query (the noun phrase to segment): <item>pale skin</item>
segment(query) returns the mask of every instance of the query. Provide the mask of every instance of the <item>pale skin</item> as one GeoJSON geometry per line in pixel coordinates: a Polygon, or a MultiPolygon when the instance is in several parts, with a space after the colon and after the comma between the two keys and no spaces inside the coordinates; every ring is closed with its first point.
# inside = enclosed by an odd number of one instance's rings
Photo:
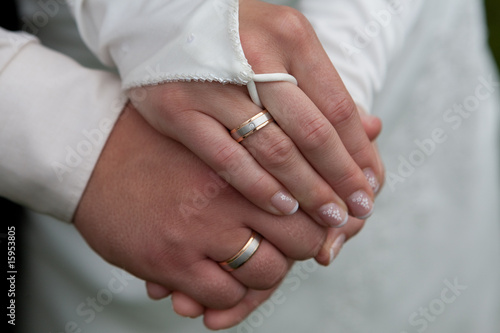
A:
{"type": "Polygon", "coordinates": [[[156,132],[143,121],[130,106],[117,124],[99,161],[75,216],[75,224],[92,247],[109,262],[124,268],[146,281],[149,295],[155,300],[172,294],[174,310],[184,316],[204,316],[205,325],[213,330],[235,325],[272,294],[295,260],[314,258],[323,265],[330,263],[330,246],[343,233],[348,240],[361,229],[364,221],[350,217],[347,226],[331,230],[320,209],[331,202],[358,218],[365,212],[352,205],[351,196],[361,191],[373,202],[375,194],[364,173],[366,169],[372,170],[378,184],[383,184],[383,167],[375,146],[370,141],[381,131],[378,119],[361,119],[354,103],[306,19],[298,11],[253,0],[241,1],[240,14],[240,35],[245,54],[256,73],[290,73],[298,79],[299,86],[284,82],[257,84],[259,94],[264,105],[277,120],[238,145],[227,132],[262,110],[250,100],[245,87],[212,83],[172,83],[130,90],[129,95],[133,103],[156,132]],[[191,214],[188,220],[179,207],[192,200],[194,190],[214,181],[210,174],[211,169],[224,175],[232,187],[224,187],[199,214],[191,214]],[[239,250],[249,237],[252,229],[260,233],[266,238],[253,258],[240,269],[230,273],[223,271],[215,262],[227,259],[239,250]],[[272,200],[276,193],[286,193],[299,202],[301,209],[293,215],[276,207],[272,200]]]}
{"type": "MultiPolygon", "coordinates": [[[[92,248],[106,260],[148,282],[148,290],[151,297],[162,298],[174,291],[173,298],[174,309],[184,316],[197,316],[203,314],[206,326],[215,329],[233,326],[243,319],[259,304],[268,298],[290,268],[293,261],[316,257],[317,261],[325,265],[330,261],[330,248],[335,239],[343,233],[349,239],[360,230],[365,221],[354,219],[346,226],[336,229],[319,226],[300,210],[292,216],[274,216],[258,208],[229,186],[221,188],[218,195],[210,199],[210,204],[201,212],[186,219],[179,208],[184,201],[190,199],[194,191],[213,181],[210,169],[185,147],[155,132],[129,104],[116,124],[98,161],[75,215],[74,224],[92,248]],[[240,249],[250,235],[252,229],[261,233],[265,239],[256,253],[245,265],[229,274],[215,262],[225,260],[240,249]]],[[[368,131],[377,134],[380,128],[369,119],[365,125],[368,131]]]]}
{"type": "Polygon", "coordinates": [[[383,183],[383,167],[375,149],[366,135],[355,105],[305,17],[291,8],[272,5],[254,0],[240,2],[240,37],[245,54],[255,73],[289,73],[298,80],[299,86],[286,82],[261,83],[256,85],[264,106],[277,121],[266,126],[267,135],[253,135],[238,145],[226,132],[263,110],[250,100],[245,87],[212,83],[177,82],[132,89],[129,93],[132,103],[151,125],[161,133],[182,143],[215,171],[225,176],[226,180],[249,200],[264,210],[277,215],[286,215],[294,212],[280,210],[273,202],[273,197],[282,192],[300,203],[300,207],[322,226],[334,226],[339,222],[327,219],[323,213],[325,206],[333,203],[342,211],[356,217],[366,217],[371,211],[353,204],[354,193],[363,193],[373,209],[374,189],[367,181],[364,170],[372,170],[377,183],[383,183]]]}

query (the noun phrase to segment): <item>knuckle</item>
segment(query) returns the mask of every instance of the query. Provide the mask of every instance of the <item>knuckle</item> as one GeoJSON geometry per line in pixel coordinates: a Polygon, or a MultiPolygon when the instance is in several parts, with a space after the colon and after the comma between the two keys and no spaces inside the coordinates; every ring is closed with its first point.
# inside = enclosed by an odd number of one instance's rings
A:
{"type": "Polygon", "coordinates": [[[326,107],[324,113],[328,120],[335,126],[340,126],[345,123],[350,121],[353,117],[357,116],[357,112],[356,107],[353,101],[350,96],[347,92],[342,92],[333,95],[330,97],[326,107]]]}
{"type": "Polygon", "coordinates": [[[330,186],[327,182],[322,179],[310,185],[312,190],[307,193],[307,198],[301,202],[301,207],[309,211],[317,210],[320,206],[332,199],[333,191],[330,186]]]}
{"type": "Polygon", "coordinates": [[[319,236],[317,237],[312,241],[310,243],[308,248],[306,248],[305,254],[307,259],[309,259],[315,257],[319,252],[325,240],[327,234],[323,234],[323,236],[319,236]]]}
{"type": "Polygon", "coordinates": [[[315,150],[324,146],[333,139],[333,128],[330,123],[326,121],[321,117],[318,116],[313,119],[305,124],[304,129],[305,129],[304,144],[305,149],[310,150],[315,150]]]}
{"type": "Polygon", "coordinates": [[[275,19],[275,30],[280,39],[278,40],[283,40],[287,41],[294,40],[292,41],[302,40],[306,41],[309,40],[312,29],[310,24],[306,17],[299,11],[293,8],[285,6],[280,6],[276,14],[275,19]]]}
{"type": "Polygon", "coordinates": [[[266,188],[267,180],[268,180],[267,175],[262,175],[253,180],[252,182],[245,190],[245,195],[249,198],[261,198],[266,188]]]}
{"type": "MultiPolygon", "coordinates": [[[[285,64],[289,61],[290,53],[297,51],[302,52],[310,42],[311,38],[316,36],[315,32],[306,17],[299,11],[288,6],[280,6],[272,5],[272,7],[268,7],[268,14],[259,18],[255,18],[252,22],[258,22],[259,29],[251,28],[253,29],[245,28],[240,29],[240,38],[246,57],[256,72],[273,70],[278,71],[282,71],[285,64]],[[268,49],[274,50],[273,53],[263,52],[263,45],[268,49]]],[[[244,23],[240,22],[242,27],[245,27],[244,23]]]]}
{"type": "Polygon", "coordinates": [[[332,187],[340,192],[346,193],[347,196],[356,191],[349,189],[356,188],[362,188],[365,181],[364,177],[361,172],[357,166],[354,168],[349,168],[344,171],[340,176],[330,182],[332,187]]]}
{"type": "Polygon", "coordinates": [[[157,115],[160,115],[162,119],[166,121],[166,125],[170,123],[174,124],[186,116],[185,111],[193,109],[190,104],[189,91],[186,85],[175,83],[167,83],[169,84],[154,86],[147,86],[129,93],[131,99],[135,107],[140,110],[142,115],[157,123],[158,121],[157,115]]]}
{"type": "Polygon", "coordinates": [[[325,228],[311,222],[306,225],[292,225],[289,223],[285,223],[281,226],[283,231],[290,240],[290,246],[281,249],[286,256],[294,260],[306,260],[315,257],[320,250],[326,238],[327,233],[325,228]]]}
{"type": "MultiPolygon", "coordinates": [[[[165,272],[165,268],[168,267],[176,271],[183,271],[193,263],[189,262],[188,264],[183,256],[174,257],[170,254],[178,251],[183,247],[176,245],[175,246],[169,245],[167,248],[163,245],[156,245],[142,257],[142,262],[144,262],[147,267],[152,270],[157,274],[158,278],[165,283],[175,283],[176,281],[175,277],[165,272]]],[[[176,243],[180,243],[177,240],[176,243]]]]}
{"type": "Polygon", "coordinates": [[[234,161],[237,161],[240,156],[240,152],[237,146],[229,144],[219,143],[221,144],[215,145],[218,147],[216,152],[213,158],[214,163],[222,169],[223,169],[230,164],[234,163],[234,161]]]}
{"type": "Polygon", "coordinates": [[[272,260],[268,261],[260,267],[253,267],[255,279],[252,279],[252,288],[257,289],[263,289],[261,290],[269,289],[277,285],[285,276],[288,270],[287,265],[285,260],[272,260]]]}
{"type": "Polygon", "coordinates": [[[326,235],[322,236],[319,236],[305,240],[301,240],[301,242],[303,242],[301,250],[294,254],[293,258],[291,259],[298,260],[307,260],[315,257],[319,252],[325,239],[326,235]]]}
{"type": "Polygon", "coordinates": [[[289,137],[284,136],[280,138],[272,138],[268,145],[265,149],[261,151],[260,155],[263,162],[266,166],[274,169],[281,168],[289,164],[292,160],[294,156],[295,150],[295,146],[289,137]]]}
{"type": "Polygon", "coordinates": [[[373,153],[373,148],[371,143],[366,139],[367,140],[362,140],[358,145],[350,149],[350,154],[354,161],[358,162],[358,164],[359,164],[366,161],[374,161],[375,157],[373,153]]]}
{"type": "Polygon", "coordinates": [[[204,302],[206,306],[211,307],[215,309],[225,309],[233,307],[239,303],[244,295],[239,292],[234,292],[233,288],[229,288],[224,281],[219,281],[219,279],[209,278],[211,277],[205,277],[204,281],[197,281],[200,283],[195,288],[200,297],[204,302]]]}

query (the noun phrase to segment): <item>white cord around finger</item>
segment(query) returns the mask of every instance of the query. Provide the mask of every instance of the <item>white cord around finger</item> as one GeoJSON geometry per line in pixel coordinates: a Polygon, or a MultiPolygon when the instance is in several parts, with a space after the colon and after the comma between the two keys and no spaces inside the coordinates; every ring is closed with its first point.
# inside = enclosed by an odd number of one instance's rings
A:
{"type": "Polygon", "coordinates": [[[292,75],[284,73],[272,73],[270,74],[255,74],[252,81],[248,82],[247,87],[250,97],[254,104],[258,105],[259,107],[263,108],[262,104],[259,97],[256,85],[256,82],[271,82],[284,81],[292,83],[298,85],[297,80],[292,75]]]}

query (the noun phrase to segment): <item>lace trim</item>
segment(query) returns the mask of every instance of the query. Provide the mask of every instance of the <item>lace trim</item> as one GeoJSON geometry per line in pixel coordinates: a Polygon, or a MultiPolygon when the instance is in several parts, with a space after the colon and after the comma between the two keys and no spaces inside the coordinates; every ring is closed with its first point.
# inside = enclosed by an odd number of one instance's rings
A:
{"type": "Polygon", "coordinates": [[[229,4],[228,13],[228,35],[236,57],[238,61],[245,69],[239,73],[237,80],[242,84],[246,84],[253,79],[254,73],[251,66],[245,56],[241,43],[239,31],[239,0],[231,0],[229,4]]]}
{"type": "Polygon", "coordinates": [[[158,76],[153,79],[146,79],[133,81],[123,85],[123,89],[125,90],[136,87],[142,86],[157,85],[170,82],[217,82],[223,84],[227,84],[246,85],[248,82],[242,82],[239,80],[232,80],[225,78],[218,77],[214,75],[210,74],[206,76],[202,76],[191,74],[174,74],[170,75],[162,75],[158,76]]]}
{"type": "Polygon", "coordinates": [[[141,80],[137,80],[123,85],[123,89],[128,89],[139,86],[156,85],[169,82],[218,82],[224,84],[229,84],[246,85],[251,99],[255,104],[262,108],[264,108],[260,100],[256,86],[256,82],[263,82],[286,81],[297,85],[297,81],[292,75],[283,73],[261,74],[255,74],[252,69],[245,56],[242,48],[239,31],[239,0],[228,0],[228,36],[237,61],[242,65],[243,69],[236,77],[230,79],[209,74],[202,75],[196,74],[170,74],[162,73],[158,66],[156,69],[148,68],[146,69],[152,75],[141,80]]]}

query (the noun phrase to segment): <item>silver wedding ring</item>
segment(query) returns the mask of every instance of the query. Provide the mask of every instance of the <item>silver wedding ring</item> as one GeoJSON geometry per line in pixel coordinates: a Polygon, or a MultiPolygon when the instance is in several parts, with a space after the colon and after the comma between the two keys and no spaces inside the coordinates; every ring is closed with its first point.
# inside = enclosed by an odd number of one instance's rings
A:
{"type": "Polygon", "coordinates": [[[260,244],[262,239],[261,235],[254,231],[253,231],[251,236],[247,242],[240,251],[230,258],[225,261],[218,263],[222,268],[227,271],[232,271],[240,267],[248,261],[253,255],[257,250],[260,244]]]}
{"type": "Polygon", "coordinates": [[[273,117],[267,110],[263,110],[263,111],[241,124],[240,126],[230,131],[231,136],[239,143],[249,136],[265,126],[270,123],[274,121],[273,117]]]}

